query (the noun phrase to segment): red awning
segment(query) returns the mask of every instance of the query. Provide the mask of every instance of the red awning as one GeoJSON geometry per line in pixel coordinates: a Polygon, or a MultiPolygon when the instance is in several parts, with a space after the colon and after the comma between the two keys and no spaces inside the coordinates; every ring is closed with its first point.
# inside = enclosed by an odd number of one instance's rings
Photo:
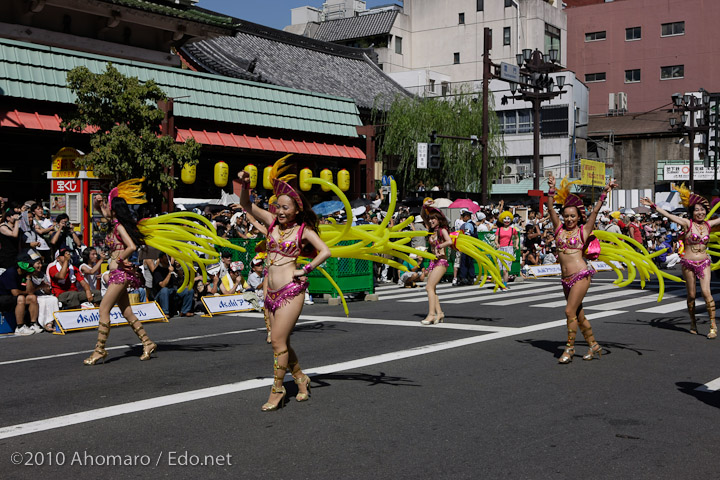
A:
{"type": "MultiPolygon", "coordinates": [[[[289,140],[243,135],[213,131],[185,129],[177,129],[176,140],[185,142],[188,138],[194,138],[200,144],[288,153],[305,154],[340,158],[365,159],[365,154],[359,147],[313,142],[289,140]]],[[[37,112],[21,112],[16,110],[0,111],[0,127],[11,127],[52,131],[61,131],[60,125],[61,119],[57,114],[53,115],[41,114],[37,112]]],[[[93,129],[87,129],[82,133],[92,133],[93,129]]]]}
{"type": "Polygon", "coordinates": [[[243,135],[213,131],[185,129],[177,129],[177,139],[184,142],[189,138],[193,138],[201,144],[270,151],[285,153],[293,153],[359,159],[365,160],[365,154],[359,147],[313,142],[289,140],[243,135]]]}

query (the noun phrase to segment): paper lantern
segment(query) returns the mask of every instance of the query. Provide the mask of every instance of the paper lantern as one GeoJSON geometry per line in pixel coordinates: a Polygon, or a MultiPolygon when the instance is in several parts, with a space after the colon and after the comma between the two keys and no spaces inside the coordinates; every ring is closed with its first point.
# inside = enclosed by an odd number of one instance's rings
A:
{"type": "Polygon", "coordinates": [[[214,169],[214,182],[216,186],[221,188],[226,186],[228,182],[229,172],[229,167],[225,162],[221,161],[216,163],[214,169]]]}
{"type": "Polygon", "coordinates": [[[263,173],[263,187],[267,190],[272,190],[272,183],[270,179],[270,173],[272,169],[272,166],[268,166],[264,168],[263,173]]]}
{"type": "MultiPolygon", "coordinates": [[[[323,169],[320,173],[320,178],[328,182],[333,183],[333,176],[332,171],[326,168],[327,169],[323,169]]],[[[325,185],[321,185],[322,191],[327,192],[331,190],[331,189],[325,185]]]]}
{"type": "Polygon", "coordinates": [[[185,163],[182,168],[181,173],[181,179],[183,183],[188,184],[193,184],[196,179],[196,165],[190,165],[189,163],[185,163]]]}
{"type": "Polygon", "coordinates": [[[244,166],[244,171],[248,173],[250,176],[250,188],[254,189],[257,185],[257,181],[258,173],[257,167],[251,164],[244,166]]]}
{"type": "Polygon", "coordinates": [[[308,181],[312,176],[312,171],[308,168],[303,168],[299,174],[299,186],[302,191],[308,191],[311,189],[311,185],[308,181]]]}
{"type": "Polygon", "coordinates": [[[338,172],[338,180],[337,185],[343,192],[347,191],[350,187],[350,175],[348,171],[343,169],[338,172]]]}

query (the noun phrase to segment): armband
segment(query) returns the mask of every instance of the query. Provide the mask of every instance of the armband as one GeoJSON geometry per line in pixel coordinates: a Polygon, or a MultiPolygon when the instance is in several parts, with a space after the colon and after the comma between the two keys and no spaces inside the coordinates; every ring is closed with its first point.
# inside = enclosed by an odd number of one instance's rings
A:
{"type": "Polygon", "coordinates": [[[548,192],[548,196],[554,196],[556,194],[556,190],[554,189],[550,189],[548,192]]]}
{"type": "Polygon", "coordinates": [[[304,266],[303,266],[302,270],[307,274],[314,270],[314,267],[310,264],[312,263],[308,263],[304,266]]]}
{"type": "Polygon", "coordinates": [[[603,192],[599,198],[600,202],[604,202],[607,196],[607,192],[603,192]]]}

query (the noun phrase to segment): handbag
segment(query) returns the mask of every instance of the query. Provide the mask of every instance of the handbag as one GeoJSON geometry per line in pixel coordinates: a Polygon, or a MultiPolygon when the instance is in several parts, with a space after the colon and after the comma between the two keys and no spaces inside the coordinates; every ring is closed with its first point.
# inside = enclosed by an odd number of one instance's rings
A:
{"type": "Polygon", "coordinates": [[[595,235],[590,235],[587,240],[585,244],[584,257],[590,260],[596,260],[599,256],[601,252],[601,247],[599,239],[595,235]]]}

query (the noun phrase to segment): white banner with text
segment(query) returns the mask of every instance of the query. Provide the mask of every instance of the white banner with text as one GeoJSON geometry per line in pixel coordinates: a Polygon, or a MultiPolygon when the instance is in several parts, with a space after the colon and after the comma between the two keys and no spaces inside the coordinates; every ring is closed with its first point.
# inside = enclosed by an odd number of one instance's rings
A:
{"type": "MultiPolygon", "coordinates": [[[[64,334],[69,331],[72,331],[97,328],[99,324],[99,308],[58,311],[53,313],[59,332],[56,328],[56,334],[64,334]]],[[[131,309],[141,322],[168,321],[162,310],[156,302],[147,302],[131,305],[131,309]]],[[[128,324],[119,308],[115,305],[110,312],[110,316],[111,326],[128,324]]]]}
{"type": "Polygon", "coordinates": [[[244,299],[242,294],[235,294],[231,295],[226,295],[208,296],[200,297],[207,310],[210,315],[214,315],[226,313],[234,313],[238,312],[251,311],[255,310],[254,306],[248,301],[244,299]]]}

